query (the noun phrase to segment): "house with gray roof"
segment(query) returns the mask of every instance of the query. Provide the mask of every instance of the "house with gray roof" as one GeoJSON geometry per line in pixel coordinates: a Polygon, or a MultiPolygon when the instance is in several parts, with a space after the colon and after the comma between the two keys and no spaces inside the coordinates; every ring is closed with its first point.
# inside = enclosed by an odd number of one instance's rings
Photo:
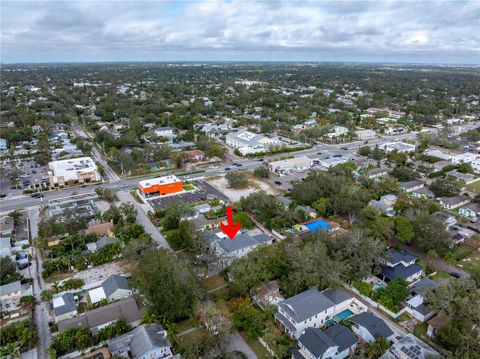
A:
{"type": "Polygon", "coordinates": [[[336,324],[324,330],[317,328],[307,328],[298,340],[297,347],[292,351],[292,359],[321,359],[325,358],[342,359],[354,353],[357,342],[356,336],[347,328],[340,324],[336,324]]]}
{"type": "Polygon", "coordinates": [[[389,248],[385,259],[378,277],[387,282],[398,278],[402,278],[409,282],[411,282],[420,279],[423,273],[423,267],[415,263],[417,258],[405,252],[401,252],[394,248],[389,248]]]}
{"type": "Polygon", "coordinates": [[[442,283],[439,281],[433,281],[429,278],[425,277],[409,286],[410,293],[409,297],[405,302],[405,311],[406,311],[419,321],[424,322],[428,320],[433,317],[436,313],[434,310],[428,307],[424,303],[424,299],[427,292],[434,289],[442,283]]]}
{"type": "Polygon", "coordinates": [[[261,245],[267,245],[272,243],[273,239],[263,233],[255,235],[251,235],[246,232],[239,232],[233,240],[221,232],[217,233],[210,231],[205,231],[206,236],[211,239],[213,247],[219,258],[223,267],[230,265],[235,258],[241,258],[255,248],[261,245]]]}
{"type": "Polygon", "coordinates": [[[103,300],[114,301],[130,297],[133,292],[129,285],[126,277],[119,275],[112,275],[104,281],[100,287],[93,289],[88,292],[91,304],[95,304],[103,300]]]}
{"type": "Polygon", "coordinates": [[[17,309],[19,305],[19,301],[22,295],[22,286],[20,281],[16,281],[0,286],[0,303],[3,310],[9,311],[13,311],[17,309]]]}
{"type": "Polygon", "coordinates": [[[437,199],[437,200],[441,206],[445,209],[450,210],[458,208],[467,204],[471,201],[470,197],[465,195],[456,195],[458,196],[448,197],[442,197],[437,199]]]}
{"type": "Polygon", "coordinates": [[[480,204],[476,203],[469,203],[459,208],[459,214],[466,217],[474,219],[477,218],[477,220],[480,216],[480,204]]]}
{"type": "Polygon", "coordinates": [[[77,303],[73,294],[71,293],[65,293],[65,294],[57,296],[52,299],[53,309],[55,320],[55,322],[59,322],[59,321],[72,318],[78,314],[77,307],[77,303]]]}
{"type": "Polygon", "coordinates": [[[275,315],[275,320],[284,328],[285,332],[291,336],[298,338],[302,334],[305,329],[310,327],[319,328],[323,326],[336,315],[351,307],[354,299],[341,289],[331,289],[321,292],[315,287],[298,294],[283,301],[278,304],[278,311],[275,315]]]}
{"type": "Polygon", "coordinates": [[[81,314],[74,318],[63,320],[58,322],[58,329],[60,333],[70,328],[86,328],[90,330],[93,335],[98,334],[98,331],[114,323],[120,319],[124,319],[126,323],[132,326],[136,326],[139,325],[143,310],[139,306],[135,299],[132,297],[121,300],[81,314]]]}
{"type": "Polygon", "coordinates": [[[105,236],[95,242],[89,243],[87,244],[87,248],[90,252],[94,253],[108,245],[113,244],[120,242],[123,244],[120,239],[116,237],[111,237],[105,236]]]}
{"type": "Polygon", "coordinates": [[[407,193],[409,193],[424,187],[425,186],[425,182],[421,180],[411,180],[413,181],[404,182],[400,183],[400,188],[404,190],[407,193]]]}
{"type": "Polygon", "coordinates": [[[370,343],[374,341],[376,337],[383,337],[391,341],[395,341],[395,335],[391,328],[386,324],[384,320],[376,316],[370,312],[364,312],[354,316],[349,319],[352,324],[352,328],[353,332],[363,339],[366,342],[370,343]]]}
{"type": "Polygon", "coordinates": [[[167,333],[159,324],[146,324],[138,327],[129,332],[111,339],[107,340],[108,348],[112,356],[116,356],[135,359],[146,358],[158,359],[159,358],[172,358],[171,344],[167,338],[167,333]]]}
{"type": "Polygon", "coordinates": [[[431,347],[415,336],[410,333],[392,345],[389,349],[380,359],[419,359],[436,358],[440,358],[441,356],[438,352],[431,347]]]}

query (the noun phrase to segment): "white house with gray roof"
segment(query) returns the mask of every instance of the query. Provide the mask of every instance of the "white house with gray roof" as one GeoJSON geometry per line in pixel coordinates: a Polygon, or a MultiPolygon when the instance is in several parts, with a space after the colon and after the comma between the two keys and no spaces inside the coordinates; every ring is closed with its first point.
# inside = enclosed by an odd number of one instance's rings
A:
{"type": "Polygon", "coordinates": [[[353,332],[363,339],[366,342],[370,343],[374,341],[376,337],[383,337],[391,341],[395,341],[395,334],[389,326],[380,318],[369,312],[364,312],[354,316],[349,319],[352,324],[352,328],[353,332]]]}
{"type": "Polygon", "coordinates": [[[231,147],[238,150],[242,155],[246,155],[258,153],[265,153],[269,151],[272,146],[278,146],[281,144],[280,140],[273,138],[268,137],[260,134],[256,134],[245,130],[243,131],[229,133],[226,137],[226,144],[231,147]]]}
{"type": "Polygon", "coordinates": [[[212,240],[212,246],[219,258],[223,267],[230,265],[235,258],[241,258],[260,245],[267,245],[272,243],[273,239],[265,234],[250,235],[245,232],[239,232],[233,240],[221,232],[217,233],[210,231],[206,231],[205,235],[212,240]]]}
{"type": "Polygon", "coordinates": [[[56,296],[52,300],[54,314],[55,318],[55,322],[59,322],[59,321],[72,318],[78,314],[77,307],[77,303],[73,294],[71,293],[64,293],[66,294],[56,296]]]}
{"type": "Polygon", "coordinates": [[[324,330],[317,328],[307,328],[298,340],[297,346],[292,352],[292,358],[295,359],[341,359],[354,354],[357,342],[357,337],[353,334],[351,330],[340,324],[336,324],[324,330]]]}
{"type": "Polygon", "coordinates": [[[126,277],[119,275],[112,275],[104,281],[100,287],[93,289],[88,292],[91,303],[94,304],[99,302],[103,300],[114,301],[122,299],[127,298],[133,294],[132,290],[129,285],[126,277]]]}
{"type": "Polygon", "coordinates": [[[298,338],[302,335],[306,328],[319,328],[325,325],[338,314],[348,309],[353,309],[354,298],[350,296],[345,292],[340,289],[329,289],[321,292],[316,288],[312,288],[308,290],[298,294],[283,301],[278,304],[278,311],[275,315],[275,319],[284,329],[286,333],[293,337],[298,338]]]}
{"type": "Polygon", "coordinates": [[[107,341],[108,348],[112,356],[136,359],[147,359],[172,358],[171,344],[167,338],[167,333],[159,324],[146,324],[138,327],[129,332],[111,339],[107,341]]]}

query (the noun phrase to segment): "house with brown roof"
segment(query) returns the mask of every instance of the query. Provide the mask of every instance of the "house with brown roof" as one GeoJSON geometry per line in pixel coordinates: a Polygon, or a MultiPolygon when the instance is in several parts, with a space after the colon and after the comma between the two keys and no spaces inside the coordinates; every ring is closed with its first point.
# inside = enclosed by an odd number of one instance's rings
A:
{"type": "Polygon", "coordinates": [[[113,237],[114,235],[113,230],[114,226],[113,222],[105,222],[99,224],[91,225],[85,230],[85,234],[96,234],[102,236],[113,237]]]}
{"type": "Polygon", "coordinates": [[[284,297],[280,294],[280,290],[279,286],[278,281],[274,280],[267,283],[263,283],[260,288],[258,292],[254,297],[254,299],[259,306],[263,309],[270,305],[276,305],[280,302],[284,300],[284,297]]]}
{"type": "Polygon", "coordinates": [[[184,155],[186,156],[187,161],[194,162],[198,161],[202,161],[205,157],[205,155],[203,151],[199,150],[192,150],[188,151],[184,151],[184,155]]]}

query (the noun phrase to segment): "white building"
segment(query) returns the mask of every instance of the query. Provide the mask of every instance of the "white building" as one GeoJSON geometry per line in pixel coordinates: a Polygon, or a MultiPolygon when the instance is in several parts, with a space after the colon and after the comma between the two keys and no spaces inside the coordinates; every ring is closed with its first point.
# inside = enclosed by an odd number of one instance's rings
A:
{"type": "Polygon", "coordinates": [[[7,148],[7,141],[5,139],[1,138],[0,139],[0,151],[6,150],[7,148]]]}
{"type": "Polygon", "coordinates": [[[48,170],[50,187],[64,187],[66,184],[75,183],[96,182],[102,180],[97,166],[91,157],[83,157],[77,158],[55,161],[48,163],[49,172],[48,170]]]}
{"type": "Polygon", "coordinates": [[[457,165],[465,163],[471,163],[479,158],[479,155],[469,152],[465,152],[467,153],[463,153],[453,156],[452,155],[451,162],[456,165],[457,165]]]}
{"type": "Polygon", "coordinates": [[[366,140],[375,139],[376,135],[376,133],[374,130],[370,130],[366,129],[368,130],[358,130],[355,132],[359,140],[366,140]]]}
{"type": "Polygon", "coordinates": [[[340,164],[341,164],[345,163],[349,161],[347,158],[343,157],[330,157],[332,158],[323,159],[319,161],[319,164],[324,167],[327,168],[334,167],[340,164]]]}
{"type": "Polygon", "coordinates": [[[326,136],[330,139],[331,139],[347,135],[348,134],[348,130],[346,127],[340,126],[334,126],[331,132],[327,133],[326,136]]]}
{"type": "Polygon", "coordinates": [[[450,161],[452,160],[453,155],[450,154],[442,151],[440,150],[434,149],[436,150],[426,150],[424,153],[426,156],[438,158],[443,160],[450,161]]]}
{"type": "MultiPolygon", "coordinates": [[[[325,325],[327,321],[334,318],[334,316],[348,309],[352,311],[357,304],[352,305],[355,300],[345,292],[339,289],[331,289],[321,292],[317,288],[313,288],[298,294],[283,301],[278,304],[278,311],[275,315],[275,321],[281,324],[287,334],[298,339],[307,328],[319,328],[325,325]]],[[[359,311],[363,311],[363,308],[357,307],[359,311]]]]}
{"type": "Polygon", "coordinates": [[[367,343],[371,343],[378,337],[382,337],[387,339],[390,341],[395,341],[395,334],[390,327],[386,324],[384,320],[369,312],[364,312],[350,318],[352,325],[352,331],[360,337],[367,343]]]}
{"type": "Polygon", "coordinates": [[[246,130],[244,131],[229,133],[226,137],[226,144],[238,150],[242,155],[246,155],[258,153],[265,153],[269,151],[271,147],[278,146],[282,143],[277,139],[271,138],[260,134],[256,134],[246,130]]]}
{"type": "Polygon", "coordinates": [[[474,160],[470,163],[475,172],[480,173],[480,157],[478,157],[478,158],[474,160]]]}
{"type": "Polygon", "coordinates": [[[132,290],[129,285],[126,277],[118,275],[112,275],[104,281],[100,287],[93,289],[88,292],[91,304],[95,304],[103,300],[114,301],[127,298],[132,295],[132,290]]]}
{"type": "Polygon", "coordinates": [[[313,160],[305,156],[295,157],[295,158],[278,161],[270,162],[268,165],[269,170],[276,173],[281,174],[286,174],[294,172],[296,173],[300,173],[309,169],[313,167],[313,160]]]}
{"type": "Polygon", "coordinates": [[[155,135],[159,137],[164,137],[170,140],[172,142],[175,137],[176,139],[176,135],[173,133],[173,129],[169,127],[162,127],[155,129],[155,135]]]}
{"type": "Polygon", "coordinates": [[[389,143],[379,144],[379,148],[387,152],[397,151],[403,153],[407,153],[414,152],[416,148],[416,146],[415,145],[403,142],[391,142],[389,143]]]}

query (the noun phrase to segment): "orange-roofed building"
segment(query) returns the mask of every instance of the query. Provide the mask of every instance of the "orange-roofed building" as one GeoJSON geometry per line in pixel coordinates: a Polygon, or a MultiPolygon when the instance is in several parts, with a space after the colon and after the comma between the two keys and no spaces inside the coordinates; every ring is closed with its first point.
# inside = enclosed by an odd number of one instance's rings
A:
{"type": "Polygon", "coordinates": [[[183,183],[180,179],[173,175],[169,175],[167,176],[159,177],[138,182],[138,186],[139,190],[146,196],[162,195],[171,194],[177,193],[183,191],[183,183]]]}

